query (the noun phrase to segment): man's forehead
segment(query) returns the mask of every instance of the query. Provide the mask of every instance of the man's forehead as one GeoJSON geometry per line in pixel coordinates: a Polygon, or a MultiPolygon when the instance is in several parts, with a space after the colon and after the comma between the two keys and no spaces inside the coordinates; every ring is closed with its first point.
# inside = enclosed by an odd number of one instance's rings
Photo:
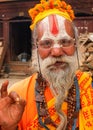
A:
{"type": "Polygon", "coordinates": [[[43,33],[47,35],[51,34],[55,36],[59,35],[61,32],[61,35],[65,35],[66,34],[71,36],[72,38],[73,36],[72,37],[73,33],[72,23],[64,18],[64,17],[57,15],[51,15],[45,18],[40,22],[38,27],[39,31],[39,35],[42,35],[43,33]]]}

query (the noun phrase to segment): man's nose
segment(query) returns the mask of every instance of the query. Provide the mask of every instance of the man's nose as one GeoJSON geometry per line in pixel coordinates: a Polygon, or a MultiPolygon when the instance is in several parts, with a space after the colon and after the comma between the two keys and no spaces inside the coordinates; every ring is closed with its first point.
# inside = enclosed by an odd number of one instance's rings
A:
{"type": "Polygon", "coordinates": [[[61,47],[55,47],[51,48],[51,56],[58,57],[59,57],[65,54],[62,49],[61,47]]]}

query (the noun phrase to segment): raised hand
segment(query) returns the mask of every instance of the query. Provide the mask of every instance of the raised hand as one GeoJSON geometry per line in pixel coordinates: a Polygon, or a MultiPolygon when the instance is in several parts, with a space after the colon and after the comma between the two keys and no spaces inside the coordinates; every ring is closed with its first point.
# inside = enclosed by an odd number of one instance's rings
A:
{"type": "Polygon", "coordinates": [[[2,84],[0,92],[1,93],[0,98],[0,120],[1,130],[16,130],[18,123],[20,120],[22,116],[25,106],[26,103],[25,100],[21,99],[17,93],[15,92],[11,92],[8,94],[7,88],[9,83],[10,82],[6,81],[2,84]]]}

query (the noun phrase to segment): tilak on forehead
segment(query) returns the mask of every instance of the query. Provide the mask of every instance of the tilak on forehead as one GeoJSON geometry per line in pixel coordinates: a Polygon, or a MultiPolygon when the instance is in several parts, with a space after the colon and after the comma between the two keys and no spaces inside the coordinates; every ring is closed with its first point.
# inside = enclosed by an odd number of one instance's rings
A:
{"type": "Polygon", "coordinates": [[[39,22],[37,29],[38,31],[38,35],[40,39],[42,37],[43,38],[42,41],[45,37],[46,40],[46,38],[50,38],[50,36],[52,40],[53,39],[58,38],[56,39],[67,38],[74,37],[74,35],[73,24],[68,20],[63,17],[62,17],[58,15],[52,14],[54,15],[50,15],[45,18],[39,22]]]}
{"type": "Polygon", "coordinates": [[[51,15],[47,18],[49,18],[49,23],[50,31],[53,35],[57,35],[59,31],[58,22],[56,16],[57,15],[51,15]]]}
{"type": "MultiPolygon", "coordinates": [[[[32,31],[33,30],[36,24],[41,20],[46,17],[50,15],[55,14],[59,15],[70,21],[71,21],[75,18],[74,13],[71,6],[72,5],[66,4],[67,3],[63,0],[41,0],[39,4],[36,4],[34,8],[29,9],[29,11],[28,11],[30,16],[32,20],[32,23],[30,27],[32,31]]],[[[50,27],[51,28],[51,32],[54,34],[58,33],[57,30],[58,32],[58,27],[57,23],[56,18],[55,16],[52,16],[48,19],[51,19],[53,21],[53,25],[52,23],[50,27]]]]}

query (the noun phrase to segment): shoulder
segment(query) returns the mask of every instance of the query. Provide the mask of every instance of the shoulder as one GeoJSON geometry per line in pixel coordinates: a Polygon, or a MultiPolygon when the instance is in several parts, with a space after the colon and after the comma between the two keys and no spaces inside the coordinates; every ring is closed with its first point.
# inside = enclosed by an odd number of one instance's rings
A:
{"type": "Polygon", "coordinates": [[[76,72],[77,81],[78,79],[79,88],[84,90],[88,88],[89,86],[92,87],[92,77],[90,73],[85,71],[86,72],[83,72],[79,70],[76,72]]]}
{"type": "Polygon", "coordinates": [[[77,79],[80,80],[81,79],[82,80],[86,78],[91,78],[92,80],[92,76],[91,73],[90,73],[86,71],[82,72],[84,71],[78,70],[76,72],[77,79]]]}
{"type": "Polygon", "coordinates": [[[16,92],[23,97],[23,95],[26,95],[26,93],[28,89],[28,88],[32,88],[34,86],[36,77],[37,77],[37,74],[36,73],[30,76],[15,83],[8,89],[8,92],[15,91],[16,92]]]}

